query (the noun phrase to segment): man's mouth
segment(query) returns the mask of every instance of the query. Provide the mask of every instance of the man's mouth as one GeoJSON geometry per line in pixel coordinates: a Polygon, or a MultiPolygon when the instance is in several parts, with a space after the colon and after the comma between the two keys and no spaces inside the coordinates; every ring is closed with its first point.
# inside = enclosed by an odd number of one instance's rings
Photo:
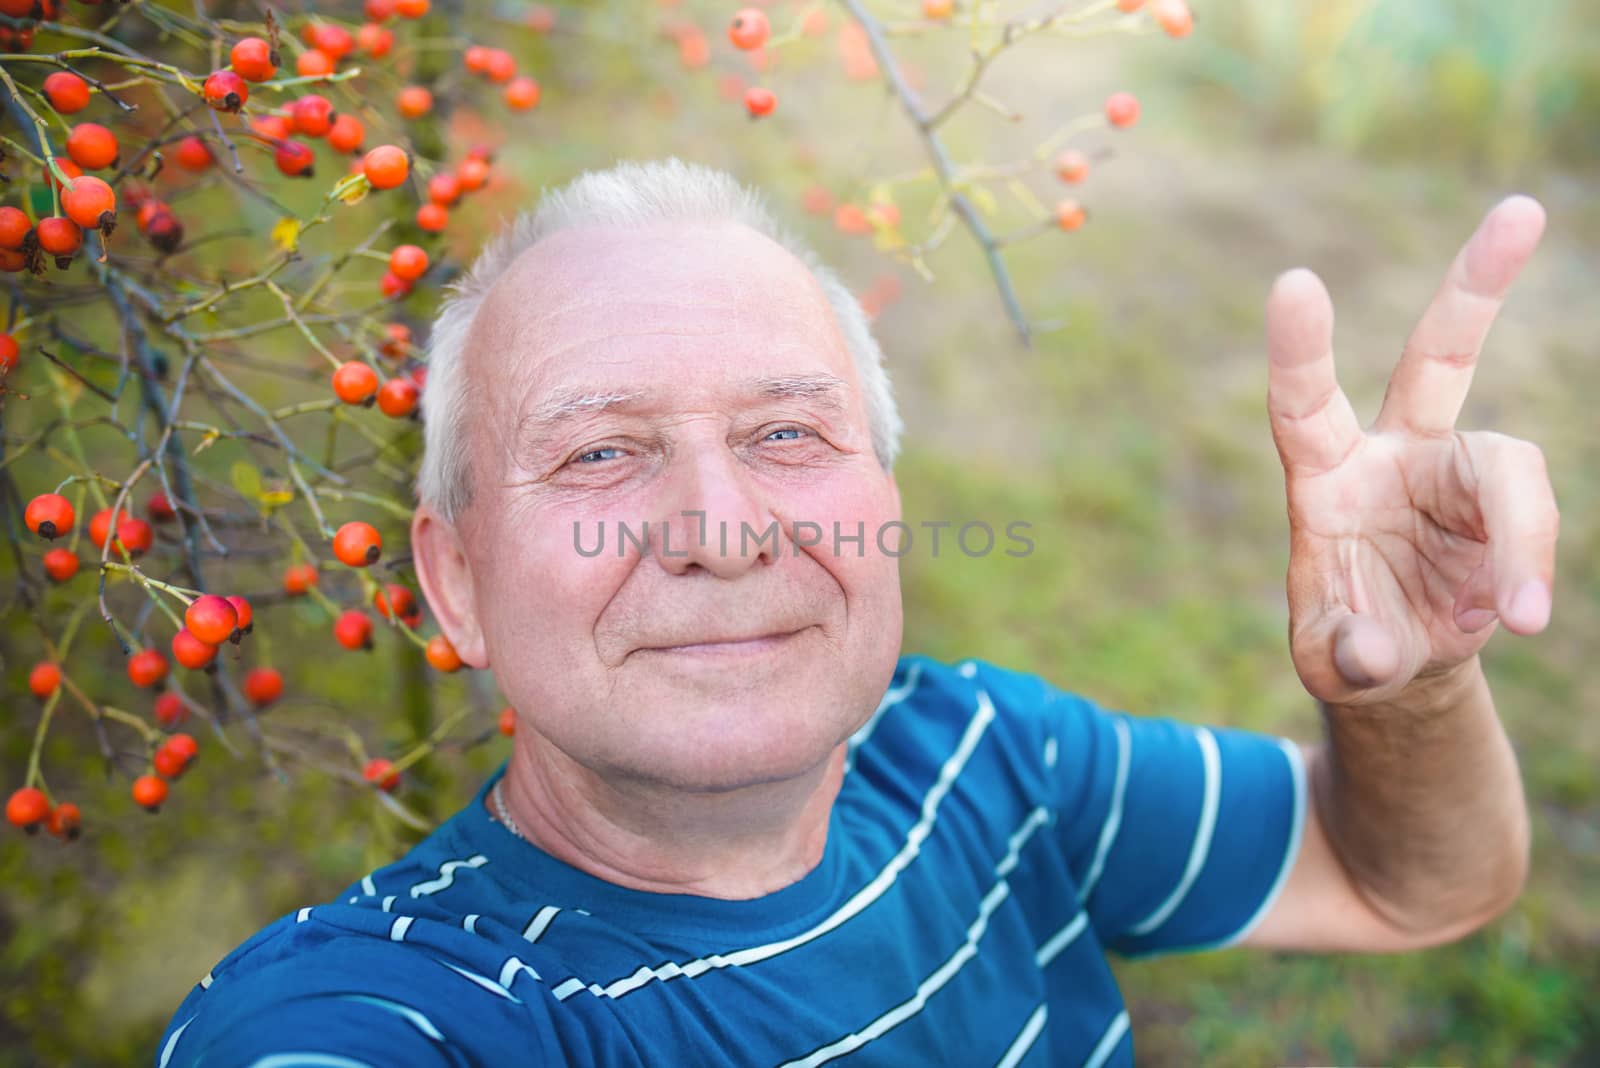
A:
{"type": "Polygon", "coordinates": [[[701,637],[683,643],[641,647],[638,652],[672,655],[707,657],[730,657],[758,655],[780,649],[808,628],[803,627],[795,630],[780,630],[752,635],[716,635],[701,637]]]}

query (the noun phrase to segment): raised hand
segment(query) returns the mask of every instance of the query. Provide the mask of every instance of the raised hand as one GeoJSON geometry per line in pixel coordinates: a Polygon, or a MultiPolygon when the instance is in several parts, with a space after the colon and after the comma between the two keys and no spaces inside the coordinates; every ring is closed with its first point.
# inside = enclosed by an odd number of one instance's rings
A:
{"type": "Polygon", "coordinates": [[[1460,432],[1455,426],[1484,341],[1509,287],[1538,243],[1546,217],[1534,199],[1514,195],[1492,209],[1456,257],[1443,283],[1406,343],[1375,424],[1364,430],[1336,380],[1332,344],[1333,310],[1327,290],[1310,270],[1295,269],[1279,277],[1268,299],[1269,416],[1286,477],[1291,546],[1288,585],[1292,657],[1305,687],[1315,698],[1339,705],[1389,699],[1414,679],[1441,674],[1475,656],[1500,622],[1516,634],[1536,634],[1550,619],[1558,512],[1541,451],[1532,443],[1485,431],[1460,432]]]}

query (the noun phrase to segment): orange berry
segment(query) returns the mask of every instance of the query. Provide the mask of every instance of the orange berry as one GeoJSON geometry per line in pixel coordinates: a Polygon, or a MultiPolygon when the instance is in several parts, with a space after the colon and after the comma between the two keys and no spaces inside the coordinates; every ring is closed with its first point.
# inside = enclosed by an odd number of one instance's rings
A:
{"type": "Polygon", "coordinates": [[[485,61],[484,73],[491,82],[498,83],[505,83],[511,81],[516,75],[516,63],[514,58],[507,50],[490,48],[485,61]]]}
{"type": "Polygon", "coordinates": [[[416,19],[424,17],[428,13],[430,6],[429,0],[396,0],[394,7],[395,13],[406,19],[416,19]]]}
{"type": "Polygon", "coordinates": [[[415,221],[419,228],[425,231],[435,233],[443,231],[447,227],[449,220],[449,210],[437,203],[429,203],[421,206],[416,213],[415,221]]]}
{"type": "MultiPolygon", "coordinates": [[[[33,228],[33,224],[26,214],[15,206],[0,207],[0,248],[11,249],[21,249],[33,228]]],[[[0,334],[0,337],[10,339],[10,334],[0,334]]],[[[11,345],[16,345],[12,340],[11,345]]]]}
{"type": "Polygon", "coordinates": [[[45,78],[42,88],[52,107],[60,114],[72,114],[80,111],[87,107],[90,99],[90,89],[88,83],[79,75],[66,71],[56,71],[45,78]]]}
{"type": "Polygon", "coordinates": [[[71,220],[79,226],[88,229],[108,229],[115,224],[116,198],[111,186],[97,177],[83,176],[73,179],[61,196],[61,206],[71,220]]]}
{"type": "Polygon", "coordinates": [[[425,649],[425,656],[429,663],[437,670],[444,673],[452,673],[463,667],[463,662],[448,639],[442,635],[436,635],[428,640],[425,649]]]}
{"type": "Polygon", "coordinates": [[[30,501],[25,510],[25,523],[29,530],[46,539],[52,539],[67,533],[75,524],[75,511],[70,501],[63,496],[53,493],[39,494],[30,501]]]}
{"type": "Polygon", "coordinates": [[[402,116],[409,119],[417,119],[429,113],[433,106],[433,94],[425,86],[411,85],[402,89],[396,97],[396,108],[402,116]]]}
{"type": "Polygon", "coordinates": [[[46,821],[46,828],[53,836],[74,840],[79,836],[81,829],[81,810],[75,803],[65,802],[51,809],[46,821]]]}
{"type": "Polygon", "coordinates": [[[354,39],[348,30],[341,26],[327,23],[314,23],[310,28],[310,44],[315,48],[325,53],[336,62],[348,54],[355,47],[354,39]]]}
{"type": "Polygon", "coordinates": [[[776,97],[771,90],[761,87],[752,87],[745,93],[745,105],[751,116],[759,118],[769,114],[775,109],[777,102],[776,97]]]}
{"type": "Polygon", "coordinates": [[[359,360],[344,362],[332,375],[332,389],[341,400],[348,404],[364,404],[370,401],[376,392],[379,384],[377,374],[371,367],[359,360]]]}
{"type": "Polygon", "coordinates": [[[396,378],[387,381],[377,393],[377,406],[384,414],[394,418],[405,418],[417,410],[421,392],[414,382],[406,378],[396,378]]]}
{"type": "Polygon", "coordinates": [[[178,165],[188,171],[203,172],[213,165],[215,159],[205,141],[197,135],[190,135],[179,142],[174,151],[174,157],[178,165]]]}
{"type": "Polygon", "coordinates": [[[415,245],[406,244],[398,246],[392,251],[389,260],[389,270],[404,281],[415,281],[425,273],[429,265],[429,258],[425,250],[415,245]]]}
{"type": "Polygon", "coordinates": [[[235,43],[230,52],[230,65],[235,72],[248,81],[260,82],[270,79],[276,72],[279,61],[269,43],[260,37],[246,37],[235,43]]]}
{"type": "Polygon", "coordinates": [[[249,93],[248,84],[239,74],[230,69],[217,70],[208,76],[202,86],[202,94],[207,103],[216,110],[233,113],[238,112],[248,101],[249,93]]]}
{"type": "Polygon", "coordinates": [[[461,194],[460,182],[455,175],[447,173],[438,173],[428,180],[427,187],[428,196],[431,203],[448,208],[458,200],[461,194]]]}
{"type": "Polygon", "coordinates": [[[1087,175],[1090,168],[1090,161],[1084,153],[1076,150],[1068,149],[1060,152],[1054,157],[1053,168],[1056,174],[1063,182],[1074,183],[1082,181],[1087,175]]]}
{"type": "Polygon", "coordinates": [[[167,782],[156,775],[142,775],[132,783],[131,794],[134,801],[142,807],[153,813],[168,799],[169,789],[167,782]]]}
{"type": "Polygon", "coordinates": [[[381,555],[382,540],[378,531],[370,524],[360,521],[351,521],[342,525],[336,533],[333,542],[333,552],[340,561],[351,567],[364,567],[375,563],[381,555]]]}
{"type": "Polygon", "coordinates": [[[506,87],[503,93],[503,97],[507,105],[514,110],[524,111],[533,109],[539,104],[541,97],[541,88],[538,82],[531,77],[521,76],[513,79],[506,87]]]}
{"type": "Polygon", "coordinates": [[[172,639],[171,648],[174,659],[184,666],[191,669],[200,669],[211,663],[217,654],[217,646],[203,641],[185,628],[179,630],[172,639]]]}
{"type": "Polygon", "coordinates": [[[204,593],[188,605],[185,615],[185,627],[196,637],[209,644],[218,645],[227,640],[237,628],[238,620],[236,609],[224,597],[204,593]]]}
{"type": "Polygon", "coordinates": [[[1172,38],[1187,37],[1193,28],[1193,15],[1185,0],[1156,0],[1151,9],[1152,19],[1172,38]]]}
{"type": "Polygon", "coordinates": [[[330,130],[336,117],[334,106],[327,98],[317,94],[311,94],[298,98],[288,108],[295,130],[299,133],[311,137],[325,136],[330,130]]]}
{"type": "Polygon", "coordinates": [[[456,175],[462,190],[469,192],[479,190],[487,181],[490,170],[489,163],[482,159],[469,157],[457,167],[456,175]]]}
{"type": "Polygon", "coordinates": [[[167,691],[159,695],[155,701],[153,713],[156,720],[164,729],[170,729],[186,721],[189,715],[188,707],[177,692],[167,691]]]}
{"type": "Polygon", "coordinates": [[[420,611],[417,605],[415,596],[409,588],[399,584],[389,583],[374,594],[374,606],[383,618],[388,619],[392,615],[409,624],[416,620],[420,621],[420,611]]]}
{"type": "Polygon", "coordinates": [[[829,213],[833,210],[834,204],[832,193],[824,186],[819,184],[813,184],[802,193],[802,207],[808,214],[817,215],[824,215],[829,213]]]}
{"type": "Polygon", "coordinates": [[[37,697],[41,699],[47,698],[56,691],[60,684],[62,675],[59,666],[51,662],[40,662],[33,667],[29,674],[28,683],[30,691],[37,697]]]}
{"type": "Polygon", "coordinates": [[[839,205],[835,210],[833,219],[835,227],[843,233],[857,236],[870,233],[872,229],[871,225],[865,213],[858,205],[847,203],[839,205]]]}
{"type": "Polygon", "coordinates": [[[335,622],[334,635],[339,644],[348,649],[355,650],[369,649],[372,644],[373,623],[370,617],[364,612],[358,609],[350,609],[342,613],[335,622]]]}
{"type": "Polygon", "coordinates": [[[382,22],[392,17],[396,10],[396,0],[364,0],[363,9],[366,17],[374,22],[382,22]]]}
{"type": "Polygon", "coordinates": [[[252,119],[251,129],[265,139],[275,142],[289,137],[293,132],[293,124],[287,115],[271,114],[252,119]]]}
{"type": "Polygon", "coordinates": [[[242,689],[247,699],[256,707],[263,707],[279,699],[282,694],[284,685],[281,673],[270,667],[256,667],[247,672],[242,681],[242,689]]]}
{"type": "Polygon", "coordinates": [[[362,169],[372,186],[377,189],[388,189],[396,187],[404,183],[408,175],[410,167],[409,159],[403,149],[393,145],[383,145],[370,150],[362,160],[362,169]]]}
{"type": "Polygon", "coordinates": [[[17,790],[8,798],[6,813],[8,822],[31,833],[35,831],[38,825],[47,819],[50,811],[49,801],[42,791],[34,787],[25,787],[17,790]]]}
{"type": "Polygon", "coordinates": [[[1140,107],[1138,100],[1133,94],[1126,92],[1118,92],[1111,95],[1105,103],[1105,114],[1108,121],[1112,126],[1123,128],[1133,125],[1139,117],[1140,107]]]}
{"type": "Polygon", "coordinates": [[[381,58],[389,54],[392,50],[395,38],[393,31],[375,22],[364,23],[358,31],[356,37],[357,48],[365,54],[373,58],[381,58]]]}
{"type": "Polygon", "coordinates": [[[104,126],[93,123],[80,123],[72,129],[66,141],[67,154],[80,166],[88,170],[100,169],[111,166],[118,160],[120,150],[117,139],[113,132],[104,126]]]}
{"type": "Polygon", "coordinates": [[[351,153],[359,150],[365,138],[365,128],[363,123],[352,115],[340,113],[333,122],[327,136],[328,145],[337,151],[351,153]]]}
{"type": "Polygon", "coordinates": [[[80,561],[77,555],[69,549],[57,547],[49,550],[45,553],[42,561],[44,570],[51,580],[58,583],[66,582],[76,574],[80,567],[80,561]]]}
{"type": "Polygon", "coordinates": [[[46,252],[56,257],[58,266],[62,266],[78,251],[82,244],[82,231],[78,224],[70,218],[54,216],[41,219],[36,228],[39,246],[46,252]]]}
{"type": "Polygon", "coordinates": [[[404,323],[393,322],[384,325],[385,340],[380,347],[380,351],[384,356],[395,360],[402,359],[408,352],[412,343],[412,330],[404,323]]]}
{"type": "Polygon", "coordinates": [[[398,786],[400,779],[400,773],[394,770],[392,762],[384,758],[373,758],[364,766],[362,774],[365,781],[387,792],[391,792],[398,786]]]}
{"type": "Polygon", "coordinates": [[[286,569],[283,579],[283,587],[286,593],[292,596],[304,595],[310,588],[318,585],[319,575],[317,568],[309,563],[301,563],[292,565],[286,569]]]}
{"type": "Polygon", "coordinates": [[[303,77],[322,77],[333,73],[335,66],[335,60],[326,53],[318,49],[313,48],[301,53],[296,60],[296,68],[297,74],[303,77]]]}
{"type": "Polygon", "coordinates": [[[131,682],[138,688],[150,688],[156,686],[168,675],[168,663],[164,655],[157,649],[150,648],[138,651],[129,658],[127,665],[127,673],[131,682]]]}
{"type": "Polygon", "coordinates": [[[924,17],[933,20],[942,20],[950,17],[954,10],[954,0],[923,0],[922,9],[924,17]]]}
{"type": "Polygon", "coordinates": [[[1144,6],[1145,0],[1116,0],[1116,5],[1119,11],[1126,13],[1134,13],[1144,6]]]}
{"type": "Polygon", "coordinates": [[[1062,199],[1056,206],[1054,214],[1056,223],[1061,230],[1068,231],[1074,231],[1082,227],[1087,218],[1087,213],[1077,200],[1069,199],[1062,199]]]}
{"type": "Polygon", "coordinates": [[[516,717],[514,708],[508,705],[500,712],[498,726],[500,733],[507,736],[513,736],[515,731],[516,717]]]}
{"type": "Polygon", "coordinates": [[[769,39],[771,31],[770,24],[765,12],[758,8],[744,8],[735,13],[729,25],[728,36],[731,42],[739,49],[748,51],[760,48],[769,39]]]}
{"type": "Polygon", "coordinates": [[[474,44],[468,46],[463,55],[463,62],[469,72],[479,74],[487,72],[490,50],[487,46],[474,44]]]}

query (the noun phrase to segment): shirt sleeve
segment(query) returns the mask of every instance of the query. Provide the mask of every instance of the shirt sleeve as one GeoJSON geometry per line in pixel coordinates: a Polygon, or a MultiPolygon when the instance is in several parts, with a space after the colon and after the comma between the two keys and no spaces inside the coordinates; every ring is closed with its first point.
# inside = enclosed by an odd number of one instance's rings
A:
{"type": "Polygon", "coordinates": [[[1298,747],[1289,740],[1239,729],[1200,726],[1168,718],[1142,717],[1104,710],[1083,697],[1048,689],[1046,754],[1058,836],[1081,903],[1103,946],[1128,957],[1230,946],[1245,937],[1275,901],[1297,856],[1306,809],[1304,765],[1298,747]]]}

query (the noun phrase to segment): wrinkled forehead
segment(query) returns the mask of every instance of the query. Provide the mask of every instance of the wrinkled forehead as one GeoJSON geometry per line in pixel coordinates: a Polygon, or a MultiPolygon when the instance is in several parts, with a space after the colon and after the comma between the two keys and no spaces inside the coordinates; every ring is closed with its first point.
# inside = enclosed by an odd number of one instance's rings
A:
{"type": "Polygon", "coordinates": [[[831,373],[859,390],[850,355],[819,283],[803,264],[774,241],[737,223],[655,223],[644,227],[584,226],[556,232],[522,254],[492,287],[473,324],[469,370],[500,404],[528,411],[548,395],[578,388],[632,388],[655,380],[686,385],[732,375],[831,373]]]}

